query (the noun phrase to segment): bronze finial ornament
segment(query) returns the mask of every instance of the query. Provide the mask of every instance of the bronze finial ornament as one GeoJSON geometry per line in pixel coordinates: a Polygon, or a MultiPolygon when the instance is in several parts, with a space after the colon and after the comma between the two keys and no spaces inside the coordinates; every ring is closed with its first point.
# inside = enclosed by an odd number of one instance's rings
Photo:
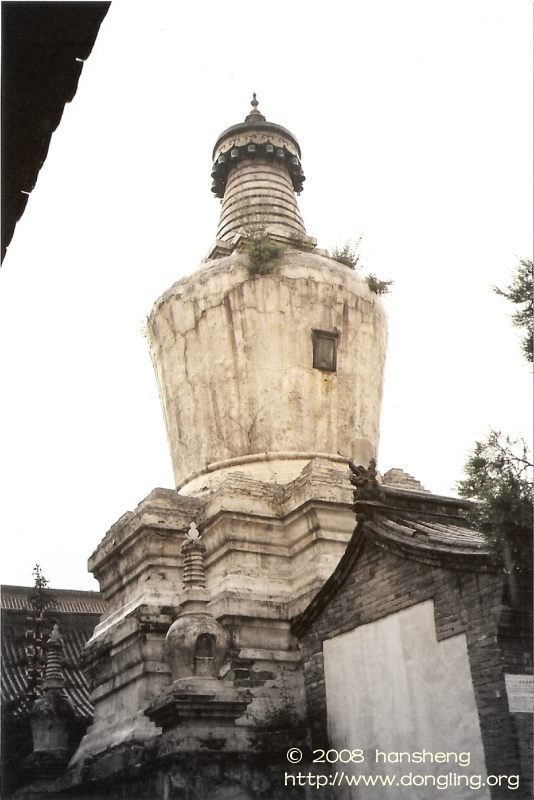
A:
{"type": "Polygon", "coordinates": [[[256,93],[254,91],[251,102],[252,109],[246,117],[244,122],[266,122],[265,117],[261,113],[258,108],[259,102],[258,102],[256,93]]]}

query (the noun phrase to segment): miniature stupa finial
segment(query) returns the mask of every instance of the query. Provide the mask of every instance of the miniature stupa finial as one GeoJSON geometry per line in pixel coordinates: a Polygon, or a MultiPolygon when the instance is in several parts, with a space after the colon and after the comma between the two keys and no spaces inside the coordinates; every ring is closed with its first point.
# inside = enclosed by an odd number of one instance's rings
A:
{"type": "Polygon", "coordinates": [[[245,122],[252,122],[265,121],[265,118],[258,109],[258,102],[256,93],[254,91],[251,102],[252,110],[246,117],[245,122]]]}
{"type": "Polygon", "coordinates": [[[45,679],[43,685],[45,692],[50,689],[55,690],[64,688],[65,684],[65,680],[62,667],[64,658],[64,647],[63,640],[60,634],[58,624],[56,623],[45,646],[46,656],[45,679]]]}
{"type": "Polygon", "coordinates": [[[201,535],[195,522],[192,522],[188,530],[185,535],[185,540],[182,546],[181,550],[183,557],[183,585],[186,592],[196,589],[205,589],[204,553],[207,551],[201,540],[201,535]]]}

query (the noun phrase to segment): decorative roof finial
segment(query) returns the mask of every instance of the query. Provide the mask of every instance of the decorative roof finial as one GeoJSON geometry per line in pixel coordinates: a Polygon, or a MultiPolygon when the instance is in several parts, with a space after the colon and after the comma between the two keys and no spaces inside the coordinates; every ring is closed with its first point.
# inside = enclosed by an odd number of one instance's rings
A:
{"type": "Polygon", "coordinates": [[[254,91],[253,96],[251,103],[252,111],[246,116],[245,122],[254,122],[265,121],[265,117],[259,112],[258,107],[259,103],[258,102],[256,93],[254,91]]]}

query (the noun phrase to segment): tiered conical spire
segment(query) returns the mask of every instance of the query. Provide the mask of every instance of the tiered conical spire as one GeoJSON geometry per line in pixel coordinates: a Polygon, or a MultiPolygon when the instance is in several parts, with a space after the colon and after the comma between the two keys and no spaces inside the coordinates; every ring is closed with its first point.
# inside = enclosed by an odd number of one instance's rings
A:
{"type": "Polygon", "coordinates": [[[266,236],[286,242],[304,242],[308,245],[316,244],[306,233],[305,227],[296,202],[295,193],[301,193],[305,179],[300,160],[300,147],[297,140],[290,131],[279,125],[267,121],[258,108],[258,101],[255,92],[251,103],[252,109],[243,122],[229,128],[220,135],[214,148],[213,181],[212,190],[216,196],[223,200],[217,235],[217,241],[230,242],[238,235],[251,237],[266,236]]]}

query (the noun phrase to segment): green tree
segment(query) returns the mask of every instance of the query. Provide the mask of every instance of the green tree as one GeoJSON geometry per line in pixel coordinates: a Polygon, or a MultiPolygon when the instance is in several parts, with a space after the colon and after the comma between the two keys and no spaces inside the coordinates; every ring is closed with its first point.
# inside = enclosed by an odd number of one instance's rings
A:
{"type": "Polygon", "coordinates": [[[532,572],[532,554],[533,532],[532,506],[533,492],[532,471],[533,467],[525,442],[520,439],[514,440],[492,429],[484,441],[476,442],[464,468],[465,476],[457,485],[460,495],[476,501],[469,513],[472,524],[484,535],[495,558],[501,562],[510,578],[511,599],[517,601],[517,585],[529,583],[532,572]]]}
{"type": "Polygon", "coordinates": [[[533,363],[533,333],[534,311],[533,280],[533,260],[520,259],[511,283],[505,291],[494,286],[494,291],[499,295],[504,297],[519,307],[512,316],[513,326],[523,329],[522,349],[525,356],[529,362],[533,363]]]}
{"type": "Polygon", "coordinates": [[[45,577],[39,564],[35,564],[32,573],[34,580],[34,585],[33,590],[30,596],[30,600],[32,607],[42,614],[48,603],[48,600],[46,592],[49,582],[45,577]]]}

